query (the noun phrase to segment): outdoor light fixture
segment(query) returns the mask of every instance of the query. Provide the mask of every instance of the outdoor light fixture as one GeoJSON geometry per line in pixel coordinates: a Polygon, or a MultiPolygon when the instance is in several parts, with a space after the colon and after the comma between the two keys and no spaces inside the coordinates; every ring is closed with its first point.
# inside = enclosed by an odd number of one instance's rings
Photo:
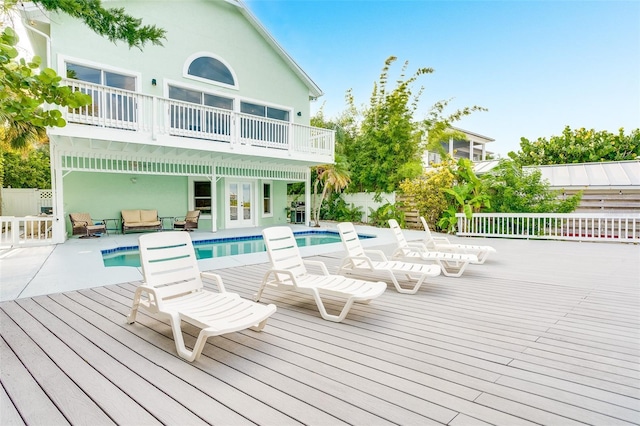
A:
{"type": "Polygon", "coordinates": [[[152,86],[156,86],[157,84],[157,82],[155,78],[151,80],[151,82],[152,86]]]}
{"type": "Polygon", "coordinates": [[[298,113],[297,111],[297,116],[299,116],[299,118],[302,114],[300,110],[298,113]]]}

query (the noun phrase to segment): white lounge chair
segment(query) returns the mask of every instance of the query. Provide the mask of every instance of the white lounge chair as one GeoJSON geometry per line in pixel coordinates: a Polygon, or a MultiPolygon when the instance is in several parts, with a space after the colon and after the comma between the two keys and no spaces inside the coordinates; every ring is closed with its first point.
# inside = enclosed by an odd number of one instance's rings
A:
{"type": "Polygon", "coordinates": [[[437,236],[433,236],[430,231],[429,227],[424,217],[420,217],[426,234],[425,236],[424,243],[428,249],[446,252],[469,254],[473,254],[477,256],[479,265],[485,263],[489,255],[497,252],[495,248],[489,246],[458,244],[453,244],[445,237],[437,236]]]}
{"type": "Polygon", "coordinates": [[[415,294],[427,278],[438,276],[441,272],[441,266],[388,260],[383,252],[379,250],[364,250],[352,223],[344,222],[337,225],[342,242],[347,254],[339,270],[340,274],[379,278],[393,283],[397,291],[401,293],[415,294]],[[402,288],[397,279],[396,275],[402,276],[411,282],[416,282],[412,288],[402,288]],[[373,260],[368,255],[375,256],[381,260],[373,260]]]}
{"type": "Polygon", "coordinates": [[[345,318],[354,302],[366,303],[379,296],[386,290],[387,286],[385,282],[372,282],[353,279],[338,275],[329,274],[325,264],[319,261],[303,260],[300,255],[298,247],[292,231],[289,227],[281,226],[263,229],[263,235],[272,267],[265,275],[261,286],[254,300],[259,301],[266,286],[283,291],[294,291],[306,294],[312,295],[323,318],[330,321],[339,322],[345,318]],[[339,315],[328,314],[321,298],[323,296],[330,296],[335,298],[346,299],[345,303],[339,315]],[[322,271],[322,275],[308,273],[305,265],[316,266],[322,271]]]}
{"type": "Polygon", "coordinates": [[[388,222],[395,237],[398,246],[391,257],[399,260],[423,262],[434,262],[440,266],[444,275],[451,277],[458,277],[462,275],[467,266],[471,263],[479,263],[477,256],[472,254],[465,254],[446,252],[434,251],[427,249],[426,245],[422,243],[411,243],[407,242],[399,225],[395,219],[390,219],[388,222]]]}
{"type": "Polygon", "coordinates": [[[211,273],[200,273],[189,233],[171,231],[162,233],[146,234],[139,237],[140,258],[145,281],[136,290],[128,323],[135,322],[138,309],[142,308],[169,319],[173,333],[176,347],[179,356],[189,361],[193,361],[199,358],[208,337],[229,333],[249,328],[258,331],[262,330],[267,320],[276,310],[275,305],[263,305],[242,298],[237,294],[227,292],[219,275],[211,273]],[[181,321],[185,321],[202,329],[191,352],[185,347],[181,327],[181,321]],[[203,288],[203,280],[217,284],[219,292],[211,292],[203,288]]]}

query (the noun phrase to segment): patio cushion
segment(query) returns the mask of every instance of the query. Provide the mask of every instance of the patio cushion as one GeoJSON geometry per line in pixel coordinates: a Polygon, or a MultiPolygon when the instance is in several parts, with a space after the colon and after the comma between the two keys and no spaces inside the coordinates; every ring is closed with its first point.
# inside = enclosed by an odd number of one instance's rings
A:
{"type": "Polygon", "coordinates": [[[148,223],[150,222],[154,222],[158,220],[158,217],[157,210],[140,210],[140,222],[144,222],[148,223]]]}
{"type": "MultiPolygon", "coordinates": [[[[140,210],[122,210],[121,212],[123,220],[126,223],[134,222],[137,223],[141,222],[140,215],[140,210]]],[[[157,219],[154,216],[153,220],[157,219]]]]}
{"type": "Polygon", "coordinates": [[[93,223],[89,213],[72,213],[70,214],[71,220],[76,227],[83,227],[88,224],[92,224],[93,223]]]}

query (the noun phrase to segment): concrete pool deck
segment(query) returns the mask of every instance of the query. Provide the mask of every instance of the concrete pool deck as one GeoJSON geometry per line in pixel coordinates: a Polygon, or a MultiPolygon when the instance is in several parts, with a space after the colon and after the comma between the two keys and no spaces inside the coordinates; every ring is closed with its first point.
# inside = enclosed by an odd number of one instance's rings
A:
{"type": "MultiPolygon", "coordinates": [[[[137,246],[140,233],[131,234],[114,234],[90,239],[70,238],[65,243],[49,246],[29,247],[0,250],[0,301],[96,287],[140,280],[142,276],[140,268],[124,266],[120,267],[104,267],[101,251],[126,246],[137,246]]],[[[199,260],[201,270],[211,270],[263,263],[268,261],[266,252],[199,260]]],[[[190,233],[193,240],[203,240],[252,235],[260,235],[263,228],[245,228],[239,229],[220,230],[216,233],[199,231],[190,233]]],[[[364,246],[373,246],[393,242],[392,235],[389,230],[365,226],[360,226],[358,232],[366,234],[376,235],[376,238],[362,240],[364,246]]],[[[301,255],[307,256],[341,251],[343,246],[339,243],[307,247],[300,247],[301,255]]],[[[335,223],[323,223],[319,229],[302,225],[290,225],[295,232],[313,230],[336,231],[335,223]]],[[[420,235],[417,230],[407,232],[415,232],[416,238],[420,235]]]]}

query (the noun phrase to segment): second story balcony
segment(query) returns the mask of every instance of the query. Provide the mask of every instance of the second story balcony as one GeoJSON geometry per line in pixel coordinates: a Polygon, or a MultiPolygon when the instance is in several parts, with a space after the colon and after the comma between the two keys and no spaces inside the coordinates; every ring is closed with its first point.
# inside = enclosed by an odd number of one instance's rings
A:
{"type": "Polygon", "coordinates": [[[63,128],[56,128],[49,131],[53,135],[149,145],[242,155],[285,159],[319,164],[334,162],[335,131],[218,108],[149,95],[70,79],[65,79],[65,84],[90,95],[93,100],[92,104],[82,108],[61,110],[68,124],[63,128]]]}

